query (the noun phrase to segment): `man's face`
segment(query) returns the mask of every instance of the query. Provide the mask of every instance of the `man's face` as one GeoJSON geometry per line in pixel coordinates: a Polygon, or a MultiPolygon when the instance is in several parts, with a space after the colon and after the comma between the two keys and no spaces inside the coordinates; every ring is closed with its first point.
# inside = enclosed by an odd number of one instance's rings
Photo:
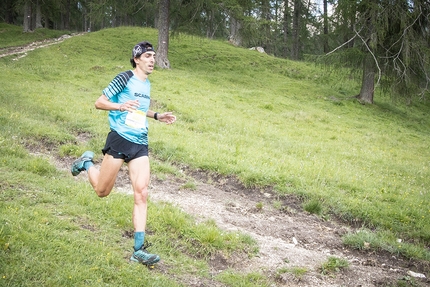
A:
{"type": "Polygon", "coordinates": [[[139,58],[139,68],[148,75],[152,73],[154,68],[155,58],[155,53],[153,52],[144,52],[139,58]]]}

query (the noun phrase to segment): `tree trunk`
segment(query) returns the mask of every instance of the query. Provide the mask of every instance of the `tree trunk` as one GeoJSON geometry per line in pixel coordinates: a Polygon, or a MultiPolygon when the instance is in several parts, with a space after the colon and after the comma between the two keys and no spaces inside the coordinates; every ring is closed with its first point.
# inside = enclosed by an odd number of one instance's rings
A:
{"type": "Polygon", "coordinates": [[[301,0],[294,0],[293,22],[292,38],[292,43],[291,58],[294,60],[299,60],[300,56],[300,32],[299,34],[300,28],[301,7],[302,5],[301,0]]]}
{"type": "Polygon", "coordinates": [[[288,46],[289,28],[289,11],[288,0],[285,0],[284,3],[284,9],[283,28],[283,52],[282,56],[285,58],[287,57],[288,53],[288,46]]]}
{"type": "Polygon", "coordinates": [[[169,14],[170,0],[160,0],[159,7],[158,35],[158,45],[156,59],[156,63],[160,68],[165,69],[170,69],[170,63],[168,59],[169,34],[169,14]]]}
{"type": "MultiPolygon", "coordinates": [[[[354,16],[350,18],[350,23],[351,23],[349,27],[349,34],[346,34],[346,36],[345,40],[347,41],[353,36],[350,36],[355,34],[354,29],[355,24],[356,26],[356,19],[354,16]]],[[[353,39],[348,43],[347,47],[349,48],[353,48],[355,45],[355,40],[353,39]]]]}
{"type": "Polygon", "coordinates": [[[273,48],[271,42],[272,41],[271,34],[271,18],[270,1],[266,0],[262,0],[261,3],[262,18],[264,21],[262,26],[264,26],[262,28],[264,32],[263,39],[263,47],[267,53],[269,53],[273,54],[273,48]]]}
{"type": "Polygon", "coordinates": [[[35,29],[42,28],[43,28],[42,21],[42,15],[41,11],[40,2],[38,1],[36,1],[36,16],[35,29]]]}
{"type": "Polygon", "coordinates": [[[324,8],[323,16],[324,20],[323,25],[323,32],[324,34],[323,43],[324,41],[323,46],[324,53],[328,53],[329,52],[328,39],[328,7],[327,0],[323,0],[323,10],[324,8]]]}
{"type": "Polygon", "coordinates": [[[23,32],[30,32],[31,30],[30,25],[31,27],[31,3],[28,2],[30,1],[26,1],[24,4],[24,9],[23,7],[24,12],[23,19],[23,32]]]}
{"type": "Polygon", "coordinates": [[[16,1],[12,0],[6,0],[5,7],[5,18],[4,18],[6,23],[10,24],[14,24],[14,21],[16,17],[14,7],[16,1]]]}
{"type": "Polygon", "coordinates": [[[208,18],[208,23],[206,29],[206,37],[210,39],[214,38],[213,37],[214,31],[214,12],[211,8],[209,11],[209,9],[205,12],[207,12],[208,18]]]}
{"type": "Polygon", "coordinates": [[[71,0],[66,0],[65,5],[64,22],[64,27],[66,30],[70,30],[70,24],[71,4],[71,0]]]}
{"type": "Polygon", "coordinates": [[[373,104],[374,91],[375,71],[375,65],[374,60],[371,54],[367,54],[364,60],[363,61],[363,69],[362,84],[361,88],[360,93],[357,97],[358,101],[364,104],[368,103],[369,104],[373,104]]]}
{"type": "Polygon", "coordinates": [[[240,31],[241,25],[240,21],[236,19],[233,15],[230,15],[230,31],[229,42],[236,46],[241,46],[242,44],[242,39],[240,35],[240,31]]]}
{"type": "MultiPolygon", "coordinates": [[[[370,9],[367,12],[366,24],[366,28],[368,31],[368,38],[366,42],[366,47],[365,56],[363,60],[363,69],[362,84],[361,88],[360,93],[357,97],[360,103],[367,104],[365,103],[373,104],[374,91],[375,87],[374,81],[375,81],[376,64],[372,53],[376,52],[377,42],[378,40],[376,30],[377,17],[378,17],[377,13],[374,10],[370,9]],[[375,50],[372,52],[370,51],[375,50]]],[[[371,0],[374,1],[377,3],[377,0],[371,0]]]]}
{"type": "Polygon", "coordinates": [[[83,11],[82,9],[83,15],[83,31],[90,32],[90,28],[88,27],[87,14],[87,9],[84,5],[83,7],[83,11]]]}

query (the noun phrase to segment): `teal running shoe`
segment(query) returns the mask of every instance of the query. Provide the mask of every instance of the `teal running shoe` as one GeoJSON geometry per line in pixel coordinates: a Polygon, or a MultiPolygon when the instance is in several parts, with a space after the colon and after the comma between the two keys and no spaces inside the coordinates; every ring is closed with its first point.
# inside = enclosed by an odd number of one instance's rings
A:
{"type": "Polygon", "coordinates": [[[130,259],[130,261],[134,262],[138,262],[143,264],[149,266],[153,265],[160,261],[160,257],[159,256],[155,254],[150,254],[146,249],[152,244],[147,244],[142,246],[139,250],[135,250],[130,259]]]}
{"type": "Polygon", "coordinates": [[[73,176],[77,176],[80,172],[85,170],[84,166],[85,162],[90,161],[92,161],[94,154],[92,151],[87,151],[83,153],[83,155],[72,163],[71,172],[73,176]]]}

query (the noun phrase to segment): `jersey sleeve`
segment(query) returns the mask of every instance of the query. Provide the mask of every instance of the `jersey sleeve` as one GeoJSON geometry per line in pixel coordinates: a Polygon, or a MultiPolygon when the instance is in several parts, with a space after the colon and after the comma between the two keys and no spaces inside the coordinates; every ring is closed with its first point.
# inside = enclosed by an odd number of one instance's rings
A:
{"type": "Polygon", "coordinates": [[[117,75],[102,92],[108,99],[110,99],[114,96],[121,92],[127,85],[128,82],[133,75],[133,71],[126,71],[128,72],[123,72],[117,75]]]}

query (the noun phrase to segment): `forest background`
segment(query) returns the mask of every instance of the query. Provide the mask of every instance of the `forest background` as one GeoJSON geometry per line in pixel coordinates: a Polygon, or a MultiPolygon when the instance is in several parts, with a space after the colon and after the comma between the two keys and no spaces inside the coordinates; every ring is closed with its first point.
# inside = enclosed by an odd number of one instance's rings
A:
{"type": "MultiPolygon", "coordinates": [[[[348,66],[359,70],[362,84],[360,90],[354,95],[361,103],[373,103],[375,88],[382,88],[391,95],[393,99],[402,99],[408,104],[415,100],[424,100],[428,95],[430,79],[430,24],[430,0],[409,1],[405,0],[388,1],[372,0],[357,1],[343,0],[292,0],[288,1],[252,0],[141,0],[135,1],[97,0],[5,0],[0,4],[0,19],[6,23],[23,25],[24,32],[32,31],[41,27],[60,30],[83,31],[94,31],[109,27],[130,26],[153,27],[172,35],[183,32],[214,39],[227,39],[235,45],[245,47],[263,47],[266,53],[279,57],[295,60],[312,59],[333,67],[340,66],[348,66]]],[[[159,55],[165,59],[158,64],[167,62],[168,39],[167,34],[159,43],[159,55]]]]}

